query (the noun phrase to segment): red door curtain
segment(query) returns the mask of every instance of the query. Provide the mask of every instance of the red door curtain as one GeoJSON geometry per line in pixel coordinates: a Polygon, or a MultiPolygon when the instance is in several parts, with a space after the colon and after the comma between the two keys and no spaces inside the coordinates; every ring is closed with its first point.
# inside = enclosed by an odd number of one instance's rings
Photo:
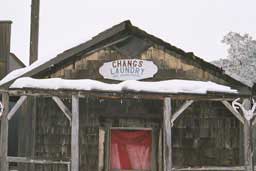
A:
{"type": "Polygon", "coordinates": [[[126,130],[112,130],[111,133],[111,171],[115,171],[136,170],[150,171],[151,169],[151,158],[152,138],[151,131],[147,130],[132,130],[134,131],[126,130]]]}

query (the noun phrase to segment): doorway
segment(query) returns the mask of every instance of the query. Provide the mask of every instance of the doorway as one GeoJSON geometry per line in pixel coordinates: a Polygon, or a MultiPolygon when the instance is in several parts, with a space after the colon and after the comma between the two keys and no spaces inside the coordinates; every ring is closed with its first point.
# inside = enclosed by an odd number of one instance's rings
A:
{"type": "Polygon", "coordinates": [[[110,136],[111,136],[110,141],[110,171],[151,171],[152,169],[152,130],[135,130],[115,129],[111,129],[110,136]]]}

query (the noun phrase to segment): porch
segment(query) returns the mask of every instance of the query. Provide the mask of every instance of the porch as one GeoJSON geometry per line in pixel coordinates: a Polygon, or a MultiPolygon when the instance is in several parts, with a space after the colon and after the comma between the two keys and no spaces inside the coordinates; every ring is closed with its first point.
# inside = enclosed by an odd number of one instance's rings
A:
{"type": "MultiPolygon", "coordinates": [[[[255,123],[254,119],[249,122],[244,118],[244,116],[233,109],[231,102],[238,98],[248,99],[251,96],[237,93],[213,92],[207,92],[206,94],[192,93],[170,93],[148,92],[133,92],[128,90],[119,92],[103,91],[97,91],[93,90],[89,91],[69,89],[59,89],[55,90],[51,89],[27,88],[11,88],[8,90],[2,90],[2,98],[4,109],[4,111],[1,117],[1,171],[9,171],[9,163],[30,163],[33,169],[34,164],[47,165],[64,165],[68,171],[78,171],[80,167],[81,155],[80,157],[81,146],[79,136],[79,132],[81,131],[80,112],[83,103],[89,103],[88,99],[95,98],[100,101],[105,100],[117,100],[121,103],[126,100],[138,100],[142,101],[151,100],[156,100],[161,102],[162,114],[161,118],[162,122],[161,128],[162,134],[162,156],[158,157],[153,155],[154,160],[162,159],[162,167],[157,167],[153,164],[151,169],[168,171],[175,170],[179,171],[188,170],[193,170],[197,171],[206,170],[253,170],[253,159],[252,132],[252,127],[255,123]],[[190,106],[197,102],[201,103],[202,101],[209,102],[218,102],[224,104],[222,105],[228,109],[243,126],[244,132],[244,156],[243,154],[244,159],[239,159],[245,161],[244,165],[228,167],[230,166],[206,166],[208,165],[197,167],[175,167],[173,164],[173,157],[174,153],[172,149],[173,126],[175,125],[175,122],[186,110],[190,106]],[[20,157],[8,156],[8,121],[14,116],[17,111],[28,98],[32,98],[36,103],[40,103],[39,98],[44,98],[51,99],[60,109],[70,124],[71,134],[70,159],[57,160],[51,160],[42,158],[39,156],[34,156],[20,157]],[[19,97],[19,99],[12,109],[9,110],[9,100],[11,96],[19,97]],[[174,109],[172,108],[172,104],[177,101],[182,101],[181,105],[174,109]],[[71,101],[70,105],[69,105],[63,101],[71,101]]],[[[38,105],[30,106],[35,112],[38,105]]],[[[106,150],[105,155],[110,155],[106,150]]],[[[245,99],[245,103],[249,103],[245,99]]],[[[116,117],[119,115],[115,115],[112,117],[116,117]]],[[[134,126],[135,130],[138,127],[134,126]]],[[[87,104],[86,106],[91,106],[87,104]]]]}

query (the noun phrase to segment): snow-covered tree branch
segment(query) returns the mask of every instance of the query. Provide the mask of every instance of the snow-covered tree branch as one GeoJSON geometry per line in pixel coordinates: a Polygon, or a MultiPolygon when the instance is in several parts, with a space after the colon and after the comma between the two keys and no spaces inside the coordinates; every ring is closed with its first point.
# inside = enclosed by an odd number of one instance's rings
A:
{"type": "Polygon", "coordinates": [[[239,76],[244,79],[244,81],[252,82],[256,82],[256,40],[251,37],[250,35],[246,34],[242,35],[238,33],[233,32],[229,32],[223,39],[222,42],[228,45],[228,54],[227,59],[222,59],[217,61],[213,61],[214,64],[220,67],[229,74],[233,75],[234,76],[239,76]]]}

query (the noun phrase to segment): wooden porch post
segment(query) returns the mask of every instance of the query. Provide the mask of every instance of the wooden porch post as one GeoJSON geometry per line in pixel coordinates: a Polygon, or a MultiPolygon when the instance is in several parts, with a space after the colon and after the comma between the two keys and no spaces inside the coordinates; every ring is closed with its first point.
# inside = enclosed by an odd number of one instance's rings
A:
{"type": "Polygon", "coordinates": [[[79,171],[79,97],[75,95],[72,95],[72,113],[71,130],[71,171],[79,171]]]}
{"type": "Polygon", "coordinates": [[[252,140],[253,142],[252,137],[252,125],[250,121],[245,121],[244,128],[244,155],[245,167],[245,171],[252,171],[254,170],[253,157],[253,147],[252,140]]]}
{"type": "MultiPolygon", "coordinates": [[[[247,120],[245,117],[244,128],[244,157],[245,171],[252,171],[254,170],[253,155],[253,147],[252,130],[253,130],[252,125],[252,120],[247,120]]],[[[249,99],[245,99],[244,102],[244,107],[246,110],[250,110],[251,108],[251,104],[249,99]]]]}
{"type": "Polygon", "coordinates": [[[1,117],[1,131],[0,148],[0,154],[1,160],[0,165],[1,163],[0,170],[3,171],[9,171],[7,158],[8,152],[8,121],[7,117],[9,110],[9,97],[8,93],[3,93],[2,96],[3,107],[4,107],[3,113],[1,117]]]}
{"type": "Polygon", "coordinates": [[[171,115],[172,117],[171,110],[171,97],[170,99],[169,97],[164,99],[163,119],[163,123],[164,145],[163,152],[164,150],[164,171],[171,171],[172,169],[172,148],[171,131],[171,115]]]}

